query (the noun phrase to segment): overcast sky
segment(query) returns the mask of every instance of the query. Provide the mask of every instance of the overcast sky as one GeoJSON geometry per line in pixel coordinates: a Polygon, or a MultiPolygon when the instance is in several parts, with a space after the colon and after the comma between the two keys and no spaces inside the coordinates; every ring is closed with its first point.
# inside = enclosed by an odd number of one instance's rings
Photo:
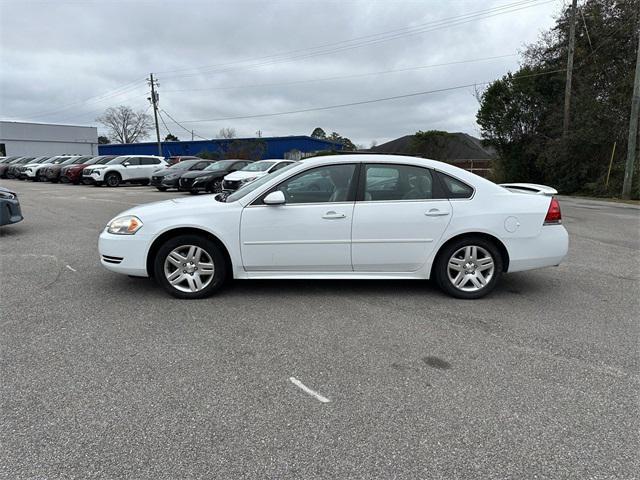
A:
{"type": "MultiPolygon", "coordinates": [[[[517,68],[519,60],[518,52],[549,28],[562,5],[562,0],[526,2],[496,11],[519,0],[265,0],[261,1],[169,0],[0,0],[0,119],[91,125],[98,125],[95,119],[106,107],[123,104],[139,109],[148,108],[146,77],[154,71],[160,83],[160,107],[186,127],[207,138],[215,137],[221,127],[233,127],[240,136],[254,136],[259,129],[264,136],[309,134],[315,126],[338,132],[365,146],[422,130],[437,129],[480,135],[474,119],[478,104],[470,87],[357,106],[259,118],[216,120],[337,105],[485,82],[517,68]]],[[[169,130],[183,140],[191,136],[165,116],[169,130]]]]}

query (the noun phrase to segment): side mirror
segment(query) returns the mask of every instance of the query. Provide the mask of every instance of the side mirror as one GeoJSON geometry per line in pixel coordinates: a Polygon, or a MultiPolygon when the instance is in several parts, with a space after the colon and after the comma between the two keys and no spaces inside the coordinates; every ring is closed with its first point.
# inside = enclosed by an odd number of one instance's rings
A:
{"type": "Polygon", "coordinates": [[[286,201],[283,191],[277,190],[268,194],[263,200],[264,204],[269,205],[282,205],[286,203],[286,201]]]}
{"type": "Polygon", "coordinates": [[[124,166],[126,167],[130,165],[130,162],[124,162],[123,165],[124,166]]]}

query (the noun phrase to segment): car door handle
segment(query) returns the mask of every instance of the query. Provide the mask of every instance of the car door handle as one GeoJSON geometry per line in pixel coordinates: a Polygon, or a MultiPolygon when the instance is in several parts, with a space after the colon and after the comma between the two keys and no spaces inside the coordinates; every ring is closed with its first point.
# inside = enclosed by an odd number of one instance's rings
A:
{"type": "Polygon", "coordinates": [[[428,216],[432,217],[443,216],[449,215],[449,212],[441,211],[437,209],[433,208],[435,209],[430,209],[429,211],[425,212],[425,215],[428,216]]]}
{"type": "Polygon", "coordinates": [[[342,213],[338,213],[334,211],[330,211],[325,213],[322,217],[324,219],[341,219],[346,218],[346,215],[342,213]]]}

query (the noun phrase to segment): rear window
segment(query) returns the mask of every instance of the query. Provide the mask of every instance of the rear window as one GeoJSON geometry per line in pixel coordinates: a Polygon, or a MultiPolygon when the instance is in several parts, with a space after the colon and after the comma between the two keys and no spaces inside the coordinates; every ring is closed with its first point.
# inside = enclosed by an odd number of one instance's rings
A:
{"type": "Polygon", "coordinates": [[[445,187],[448,197],[448,198],[459,199],[464,199],[471,198],[474,192],[472,187],[457,179],[441,172],[439,172],[440,177],[445,187]]]}

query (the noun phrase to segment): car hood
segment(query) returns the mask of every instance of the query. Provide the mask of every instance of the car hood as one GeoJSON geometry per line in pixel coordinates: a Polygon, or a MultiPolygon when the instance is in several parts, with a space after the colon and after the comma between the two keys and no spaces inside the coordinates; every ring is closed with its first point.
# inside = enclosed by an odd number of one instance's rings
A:
{"type": "Polygon", "coordinates": [[[226,210],[234,204],[215,201],[215,195],[171,199],[140,205],[124,211],[113,218],[115,218],[127,215],[134,215],[141,219],[143,223],[161,220],[166,220],[170,218],[182,218],[198,212],[200,210],[208,214],[226,210]]]}
{"type": "Polygon", "coordinates": [[[207,171],[203,170],[201,171],[191,171],[187,172],[182,175],[182,178],[195,178],[207,176],[221,176],[223,175],[227,172],[223,170],[209,170],[207,171]]]}
{"type": "Polygon", "coordinates": [[[248,178],[258,178],[265,175],[267,172],[236,171],[231,173],[225,177],[225,180],[234,181],[242,180],[248,178]]]}
{"type": "Polygon", "coordinates": [[[173,169],[167,168],[163,168],[153,172],[152,176],[159,176],[163,177],[169,175],[175,174],[179,176],[180,176],[188,172],[188,170],[173,169]]]}

